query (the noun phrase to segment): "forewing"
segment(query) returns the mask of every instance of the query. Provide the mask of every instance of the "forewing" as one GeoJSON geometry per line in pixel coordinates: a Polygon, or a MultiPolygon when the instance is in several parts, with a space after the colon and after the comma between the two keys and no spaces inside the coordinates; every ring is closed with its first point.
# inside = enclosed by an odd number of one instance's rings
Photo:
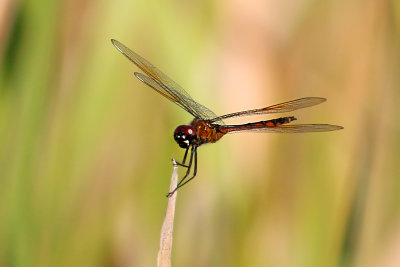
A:
{"type": "Polygon", "coordinates": [[[215,121],[230,118],[246,116],[258,115],[289,112],[300,109],[313,106],[321,103],[327,100],[325,98],[315,97],[307,97],[290,101],[270,106],[264,108],[242,111],[224,115],[215,118],[211,121],[215,121]]]}
{"type": "Polygon", "coordinates": [[[161,84],[160,84],[152,78],[149,77],[141,73],[139,73],[135,72],[135,76],[141,81],[171,101],[176,104],[190,113],[194,116],[196,116],[196,114],[191,110],[177,101],[175,101],[174,97],[169,94],[162,86],[161,84]]]}
{"type": "MultiPolygon", "coordinates": [[[[135,74],[140,80],[148,85],[167,98],[183,108],[194,116],[199,118],[208,120],[217,117],[217,115],[209,109],[193,100],[189,94],[178,84],[146,60],[121,43],[113,39],[111,41],[116,48],[132,62],[142,70],[148,76],[135,74]]],[[[219,119],[214,121],[220,121],[219,119]]]]}
{"type": "Polygon", "coordinates": [[[343,127],[341,126],[326,124],[299,124],[295,125],[284,125],[273,127],[258,128],[254,129],[249,129],[237,131],[233,131],[232,133],[247,132],[251,132],[272,133],[297,133],[318,132],[322,132],[333,131],[343,129],[343,127]]]}

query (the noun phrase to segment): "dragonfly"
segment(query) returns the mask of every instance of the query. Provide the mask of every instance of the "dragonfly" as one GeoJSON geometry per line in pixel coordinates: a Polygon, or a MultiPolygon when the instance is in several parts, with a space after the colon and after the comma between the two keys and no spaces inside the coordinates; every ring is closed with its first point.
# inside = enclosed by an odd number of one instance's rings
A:
{"type": "Polygon", "coordinates": [[[223,120],[228,119],[248,116],[270,114],[291,112],[296,110],[314,106],[326,101],[326,99],[321,97],[306,97],[266,107],[231,113],[226,115],[218,116],[211,110],[194,100],[182,87],[145,59],[115,39],[111,39],[112,44],[126,57],[145,73],[134,72],[134,75],[142,82],[192,115],[194,118],[189,125],[181,125],[176,128],[173,135],[175,140],[180,147],[186,150],[181,162],[177,162],[178,165],[186,168],[186,173],[180,180],[175,189],[168,193],[166,197],[171,197],[177,190],[195,178],[198,166],[197,161],[197,149],[202,145],[209,143],[215,143],[225,135],[229,133],[248,132],[277,133],[295,133],[322,132],[333,131],[343,129],[342,126],[326,124],[288,124],[297,118],[293,116],[288,116],[267,120],[235,125],[225,124],[223,120]],[[189,149],[190,153],[188,158],[189,149]]]}

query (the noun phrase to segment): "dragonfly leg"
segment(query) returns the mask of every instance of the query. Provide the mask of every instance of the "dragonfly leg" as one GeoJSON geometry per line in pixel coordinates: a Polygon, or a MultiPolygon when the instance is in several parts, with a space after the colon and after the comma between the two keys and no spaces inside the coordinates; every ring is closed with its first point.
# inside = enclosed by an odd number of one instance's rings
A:
{"type": "MultiPolygon", "coordinates": [[[[189,181],[184,182],[187,177],[189,176],[191,169],[193,161],[193,156],[195,159],[195,172],[197,172],[197,147],[192,147],[189,163],[187,166],[187,170],[185,175],[184,176],[179,182],[176,188],[167,194],[167,197],[171,197],[177,190],[179,188],[188,182],[189,181]]],[[[191,177],[190,180],[194,178],[192,177],[191,177]]],[[[195,176],[195,173],[194,174],[195,176]]]]}
{"type": "Polygon", "coordinates": [[[175,191],[179,188],[183,186],[193,179],[194,179],[197,173],[197,150],[195,150],[194,157],[194,166],[193,173],[192,177],[191,177],[187,180],[184,182],[183,183],[183,179],[181,180],[177,186],[177,189],[176,187],[175,191]]]}
{"type": "Polygon", "coordinates": [[[189,166],[190,165],[185,165],[185,163],[187,156],[189,148],[190,147],[188,147],[185,152],[184,157],[181,163],[176,161],[176,163],[179,167],[180,166],[188,168],[189,166]]]}

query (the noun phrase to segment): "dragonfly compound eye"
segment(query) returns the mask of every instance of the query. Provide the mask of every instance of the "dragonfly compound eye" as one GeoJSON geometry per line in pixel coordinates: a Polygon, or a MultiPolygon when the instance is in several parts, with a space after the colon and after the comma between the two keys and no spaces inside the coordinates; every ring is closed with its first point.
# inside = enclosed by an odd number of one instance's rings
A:
{"type": "Polygon", "coordinates": [[[196,139],[196,133],[195,129],[191,126],[187,125],[181,125],[176,128],[174,134],[174,138],[175,140],[181,148],[188,148],[196,139]]]}

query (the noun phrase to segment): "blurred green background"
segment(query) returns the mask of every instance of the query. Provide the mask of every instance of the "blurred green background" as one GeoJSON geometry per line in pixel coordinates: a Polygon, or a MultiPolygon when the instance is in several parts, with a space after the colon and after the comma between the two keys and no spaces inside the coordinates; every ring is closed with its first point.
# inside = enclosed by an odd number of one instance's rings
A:
{"type": "Polygon", "coordinates": [[[313,1],[146,1],[101,0],[97,1],[1,0],[0,8],[0,266],[155,266],[161,226],[167,201],[172,156],[180,160],[184,152],[173,140],[172,133],[176,126],[190,122],[191,116],[153,92],[132,75],[138,69],[121,55],[111,44],[110,37],[119,40],[157,66],[185,88],[195,99],[220,115],[241,110],[262,107],[306,96],[327,97],[328,103],[294,113],[301,123],[328,123],[342,125],[345,129],[337,132],[288,135],[247,133],[227,136],[215,144],[199,148],[199,169],[197,178],[179,191],[174,235],[173,266],[368,266],[400,266],[400,129],[398,115],[400,111],[400,2],[387,0],[313,1]]]}

